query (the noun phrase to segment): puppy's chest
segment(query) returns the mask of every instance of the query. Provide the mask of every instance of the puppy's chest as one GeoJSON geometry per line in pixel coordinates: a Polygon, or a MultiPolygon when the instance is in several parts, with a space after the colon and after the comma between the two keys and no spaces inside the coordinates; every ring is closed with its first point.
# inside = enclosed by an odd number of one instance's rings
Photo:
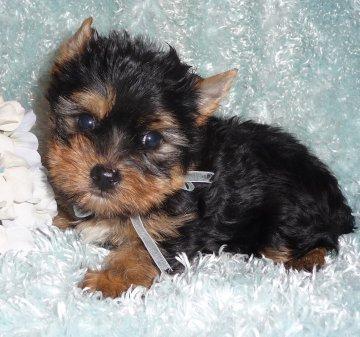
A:
{"type": "MultiPolygon", "coordinates": [[[[83,241],[87,243],[91,243],[105,247],[118,247],[126,243],[139,239],[131,223],[130,219],[119,219],[121,218],[105,219],[93,218],[77,224],[76,230],[80,235],[83,241]]],[[[159,242],[169,239],[177,237],[179,233],[178,229],[185,224],[195,219],[195,215],[192,213],[182,214],[184,215],[170,216],[165,213],[155,213],[142,218],[145,228],[153,238],[155,240],[159,242]]]]}
{"type": "Polygon", "coordinates": [[[131,224],[129,220],[113,219],[107,219],[91,218],[93,219],[86,220],[76,225],[76,230],[80,235],[81,238],[84,242],[106,247],[110,246],[119,246],[130,239],[131,237],[135,237],[135,233],[132,232],[131,224]]]}

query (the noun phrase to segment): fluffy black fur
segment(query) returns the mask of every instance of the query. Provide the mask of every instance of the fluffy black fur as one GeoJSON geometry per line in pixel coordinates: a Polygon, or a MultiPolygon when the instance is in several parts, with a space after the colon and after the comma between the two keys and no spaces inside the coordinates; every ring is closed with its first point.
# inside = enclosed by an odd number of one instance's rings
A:
{"type": "Polygon", "coordinates": [[[131,39],[127,33],[111,33],[109,37],[101,37],[95,34],[81,55],[59,66],[61,71],[53,75],[48,95],[55,125],[56,136],[61,141],[71,143],[71,137],[75,131],[69,127],[65,120],[69,114],[81,113],[75,105],[64,108],[61,104],[61,98],[69,98],[74,91],[89,89],[102,92],[107,83],[116,89],[116,102],[109,116],[88,136],[100,152],[111,145],[113,132],[121,133],[124,141],[118,151],[123,156],[138,157],[137,166],[140,172],[162,176],[167,176],[174,163],[180,163],[184,173],[192,166],[199,170],[213,171],[215,175],[212,184],[197,184],[194,192],[179,190],[160,205],[156,205],[148,212],[164,211],[171,215],[194,212],[198,218],[181,226],[179,237],[161,242],[161,246],[175,270],[178,266],[174,257],[177,253],[186,252],[191,259],[197,252],[217,252],[222,245],[226,245],[228,251],[259,255],[265,248],[290,249],[293,258],[299,258],[318,246],[337,251],[339,235],[353,231],[354,219],[335,178],[321,161],[314,156],[292,136],[277,128],[248,121],[243,122],[238,118],[225,119],[211,116],[204,125],[198,126],[195,121],[199,113],[199,93],[195,84],[199,78],[188,65],[180,61],[174,49],[163,50],[141,38],[131,39]],[[172,131],[183,138],[181,144],[165,138],[175,149],[164,159],[150,158],[139,143],[140,136],[146,129],[146,123],[159,108],[166,111],[177,121],[172,131]],[[144,157],[144,164],[139,164],[144,157]]]}
{"type": "Polygon", "coordinates": [[[200,170],[209,170],[215,172],[214,180],[211,185],[199,185],[193,193],[181,192],[169,200],[166,206],[168,210],[176,213],[182,207],[186,209],[192,208],[199,216],[198,220],[188,224],[180,229],[181,235],[177,240],[166,242],[164,246],[170,256],[183,251],[192,257],[198,251],[209,252],[217,252],[222,245],[226,245],[226,251],[258,255],[268,247],[280,250],[285,247],[291,251],[293,259],[299,258],[316,247],[321,247],[337,251],[338,245],[338,238],[341,234],[353,232],[354,220],[341,192],[336,179],[321,162],[293,137],[277,128],[248,121],[242,123],[237,117],[228,120],[212,117],[207,124],[199,130],[201,142],[200,150],[194,160],[200,170]]]}

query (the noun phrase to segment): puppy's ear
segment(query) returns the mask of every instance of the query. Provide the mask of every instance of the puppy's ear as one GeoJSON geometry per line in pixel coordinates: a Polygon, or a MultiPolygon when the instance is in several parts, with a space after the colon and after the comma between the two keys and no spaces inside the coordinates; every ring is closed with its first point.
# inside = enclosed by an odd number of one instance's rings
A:
{"type": "Polygon", "coordinates": [[[75,57],[83,52],[93,35],[94,35],[95,31],[91,26],[94,18],[90,17],[85,19],[75,34],[69,39],[63,43],[59,49],[58,53],[55,60],[55,65],[53,70],[57,71],[59,66],[75,57]]]}
{"type": "Polygon", "coordinates": [[[231,87],[233,80],[237,74],[237,69],[233,69],[207,78],[200,78],[197,84],[197,89],[200,95],[199,100],[199,114],[195,122],[199,125],[203,125],[206,121],[215,111],[218,107],[221,101],[228,93],[231,87]]]}

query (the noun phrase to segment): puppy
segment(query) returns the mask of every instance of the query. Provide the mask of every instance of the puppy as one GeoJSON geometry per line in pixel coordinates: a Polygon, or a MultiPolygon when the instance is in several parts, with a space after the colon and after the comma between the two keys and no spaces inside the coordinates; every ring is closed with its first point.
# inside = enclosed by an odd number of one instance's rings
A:
{"type": "Polygon", "coordinates": [[[60,211],[54,223],[61,228],[75,227],[86,241],[111,248],[102,271],[88,271],[81,285],[93,291],[101,291],[104,296],[116,297],[132,285],[150,286],[159,271],[132,226],[129,218],[139,214],[145,226],[174,271],[182,269],[175,257],[177,253],[184,252],[191,258],[199,251],[206,253],[217,252],[223,244],[229,252],[251,254],[259,257],[263,255],[290,268],[311,270],[315,266],[323,266],[325,251],[338,249],[338,236],[354,231],[354,219],[335,178],[323,164],[292,136],[277,128],[248,121],[242,122],[238,118],[224,119],[212,116],[228,92],[237,71],[232,70],[207,78],[202,78],[181,61],[173,48],[162,49],[140,37],[132,38],[125,32],[113,32],[107,37],[99,36],[91,26],[93,20],[88,17],[74,35],[60,47],[51,74],[51,80],[47,96],[51,111],[51,131],[46,158],[50,180],[56,193],[60,211]],[[212,184],[197,183],[194,191],[182,190],[188,170],[214,171],[212,184]],[[73,212],[73,206],[89,214],[86,218],[78,218],[73,212]]]}

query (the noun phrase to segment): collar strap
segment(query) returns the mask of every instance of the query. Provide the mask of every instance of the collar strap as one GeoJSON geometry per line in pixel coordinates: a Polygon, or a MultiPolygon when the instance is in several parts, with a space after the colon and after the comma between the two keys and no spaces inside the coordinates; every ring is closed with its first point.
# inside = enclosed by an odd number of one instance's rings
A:
{"type": "Polygon", "coordinates": [[[214,175],[214,173],[213,172],[203,171],[188,171],[187,175],[185,177],[185,183],[182,189],[186,190],[187,191],[192,191],[196,188],[195,187],[193,183],[212,183],[212,179],[214,175]]]}
{"type": "Polygon", "coordinates": [[[172,269],[163,255],[158,247],[156,243],[150,235],[145,228],[140,216],[137,215],[130,218],[130,219],[135,230],[142,241],[148,252],[159,269],[162,273],[167,271],[171,271],[172,269]]]}
{"type": "Polygon", "coordinates": [[[74,205],[73,207],[73,211],[75,216],[76,217],[80,219],[86,218],[91,216],[92,215],[94,214],[90,211],[82,211],[81,209],[74,205]]]}
{"type": "MultiPolygon", "coordinates": [[[[130,218],[131,222],[136,232],[142,241],[148,252],[158,268],[162,273],[172,270],[169,264],[161,252],[154,240],[147,231],[141,219],[140,215],[136,215],[130,218]]],[[[192,191],[196,188],[193,183],[212,183],[212,179],[214,175],[214,172],[202,171],[189,171],[185,178],[185,184],[183,189],[187,191],[192,191]]],[[[93,212],[83,212],[75,206],[73,206],[74,213],[76,217],[81,218],[85,218],[90,216],[93,212]]]]}

